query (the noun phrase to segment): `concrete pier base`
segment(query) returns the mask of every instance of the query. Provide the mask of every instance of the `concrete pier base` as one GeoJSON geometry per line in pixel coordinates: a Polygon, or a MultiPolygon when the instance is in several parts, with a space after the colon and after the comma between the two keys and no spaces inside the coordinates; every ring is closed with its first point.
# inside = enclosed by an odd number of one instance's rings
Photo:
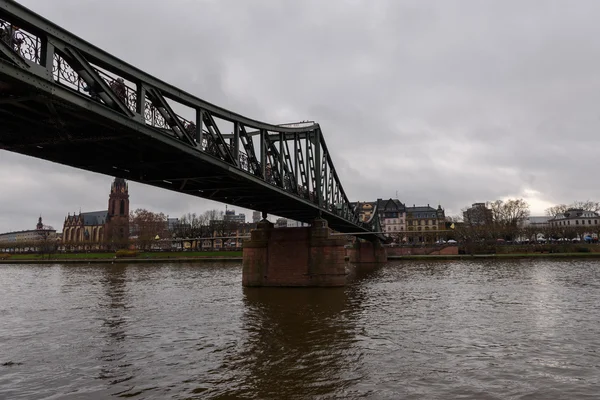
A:
{"type": "Polygon", "coordinates": [[[379,242],[358,241],[348,250],[349,261],[352,263],[367,263],[372,264],[387,263],[387,255],[386,248],[382,246],[379,242]]]}
{"type": "Polygon", "coordinates": [[[323,287],[344,286],[346,282],[345,251],[345,239],[330,237],[327,222],[322,219],[316,219],[311,227],[291,228],[274,228],[273,224],[265,220],[261,221],[256,230],[251,231],[251,239],[244,242],[243,247],[243,268],[242,285],[248,287],[273,286],[286,287],[323,287]]]}

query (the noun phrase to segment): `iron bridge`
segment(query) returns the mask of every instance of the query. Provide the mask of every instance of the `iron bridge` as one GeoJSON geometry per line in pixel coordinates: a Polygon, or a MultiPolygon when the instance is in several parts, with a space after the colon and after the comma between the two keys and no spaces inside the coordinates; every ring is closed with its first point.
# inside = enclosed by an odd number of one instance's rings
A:
{"type": "Polygon", "coordinates": [[[90,171],[123,178],[195,196],[309,223],[320,215],[335,231],[362,234],[372,232],[371,239],[383,239],[376,210],[370,221],[360,222],[357,210],[353,209],[340,181],[320,126],[313,122],[273,125],[248,118],[202,100],[160,80],[120,60],[11,0],[0,0],[0,149],[18,153],[90,171]]]}

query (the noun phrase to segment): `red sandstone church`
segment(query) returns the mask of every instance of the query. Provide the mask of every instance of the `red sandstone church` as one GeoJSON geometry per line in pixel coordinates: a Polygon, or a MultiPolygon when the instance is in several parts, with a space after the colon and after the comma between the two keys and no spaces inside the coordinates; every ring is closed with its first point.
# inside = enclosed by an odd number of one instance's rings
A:
{"type": "Polygon", "coordinates": [[[109,195],[108,210],[82,213],[69,215],[65,218],[63,229],[63,243],[102,243],[111,240],[122,240],[128,238],[129,234],[129,201],[128,186],[125,180],[120,178],[115,178],[111,186],[111,190],[109,195]]]}

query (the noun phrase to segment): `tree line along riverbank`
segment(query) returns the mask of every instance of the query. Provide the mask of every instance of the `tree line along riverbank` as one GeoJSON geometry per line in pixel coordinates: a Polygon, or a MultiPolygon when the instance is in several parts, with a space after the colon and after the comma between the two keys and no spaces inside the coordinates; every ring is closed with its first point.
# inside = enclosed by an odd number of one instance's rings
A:
{"type": "MultiPolygon", "coordinates": [[[[192,262],[215,261],[242,261],[242,251],[220,251],[218,252],[147,252],[139,253],[134,256],[123,256],[117,257],[116,253],[71,253],[47,255],[37,254],[0,254],[0,264],[55,263],[138,263],[165,262],[192,262]]],[[[540,253],[524,252],[518,253],[474,254],[440,255],[414,255],[388,256],[388,261],[409,260],[466,260],[489,259],[507,260],[514,259],[600,259],[600,252],[588,252],[540,253]]]]}

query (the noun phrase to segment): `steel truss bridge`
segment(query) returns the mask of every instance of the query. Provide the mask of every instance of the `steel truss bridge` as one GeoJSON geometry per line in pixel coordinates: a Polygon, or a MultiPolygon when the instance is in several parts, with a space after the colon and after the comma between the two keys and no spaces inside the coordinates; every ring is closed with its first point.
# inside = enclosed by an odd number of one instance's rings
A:
{"type": "Polygon", "coordinates": [[[372,238],[383,239],[377,214],[369,222],[361,222],[357,211],[352,208],[338,176],[319,123],[310,122],[282,125],[274,125],[250,119],[202,100],[162,81],[116,58],[11,0],[0,0],[0,149],[18,153],[90,171],[123,178],[195,196],[309,223],[318,215],[327,220],[331,228],[340,232],[373,233],[372,238]]]}

